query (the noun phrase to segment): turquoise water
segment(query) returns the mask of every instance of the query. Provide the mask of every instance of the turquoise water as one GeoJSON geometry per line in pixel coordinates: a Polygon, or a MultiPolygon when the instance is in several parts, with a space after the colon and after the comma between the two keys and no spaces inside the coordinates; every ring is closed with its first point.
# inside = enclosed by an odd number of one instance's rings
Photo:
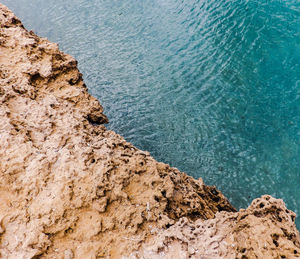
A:
{"type": "Polygon", "coordinates": [[[83,0],[46,1],[8,0],[2,2],[10,7],[23,21],[27,28],[60,44],[61,49],[75,56],[91,93],[99,98],[110,120],[109,128],[115,130],[141,149],[148,150],[156,159],[168,163],[197,178],[202,177],[206,183],[216,185],[237,208],[248,206],[252,199],[267,193],[284,200],[289,208],[300,214],[300,1],[249,1],[145,0],[141,1],[127,0],[120,1],[106,0],[99,1],[83,0]]]}

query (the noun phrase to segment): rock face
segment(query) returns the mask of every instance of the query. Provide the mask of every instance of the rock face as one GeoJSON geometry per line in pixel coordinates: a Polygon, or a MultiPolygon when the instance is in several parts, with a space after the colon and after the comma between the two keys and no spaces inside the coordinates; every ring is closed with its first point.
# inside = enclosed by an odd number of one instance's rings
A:
{"type": "Polygon", "coordinates": [[[4,6],[0,4],[0,207],[0,253],[2,258],[118,258],[122,257],[137,258],[143,257],[172,258],[256,258],[294,258],[300,255],[300,239],[294,223],[295,217],[294,213],[286,209],[283,202],[267,196],[254,201],[248,209],[237,212],[223,195],[214,187],[204,185],[202,179],[196,180],[165,164],[157,162],[146,152],[139,150],[112,131],[108,130],[102,125],[108,121],[99,102],[89,94],[77,66],[77,62],[70,56],[59,51],[58,46],[25,30],[21,22],[4,6]]]}
{"type": "Polygon", "coordinates": [[[142,255],[146,258],[208,258],[277,258],[300,258],[300,239],[294,223],[295,215],[294,213],[286,209],[285,205],[282,200],[278,200],[266,195],[253,201],[251,205],[245,210],[241,210],[235,213],[224,212],[216,213],[215,218],[204,221],[200,219],[190,223],[187,218],[182,218],[175,224],[168,229],[158,231],[158,235],[142,247],[139,252],[131,254],[134,256],[137,254],[142,255]]]}

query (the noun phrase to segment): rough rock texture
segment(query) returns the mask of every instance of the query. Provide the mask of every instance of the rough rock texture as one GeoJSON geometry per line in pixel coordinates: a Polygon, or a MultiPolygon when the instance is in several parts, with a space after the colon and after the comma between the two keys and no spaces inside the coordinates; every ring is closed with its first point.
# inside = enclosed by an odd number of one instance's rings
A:
{"type": "Polygon", "coordinates": [[[224,196],[214,187],[204,185],[201,179],[196,180],[165,164],[157,162],[146,152],[137,149],[114,132],[108,130],[103,126],[107,119],[99,102],[89,94],[73,58],[59,51],[58,46],[25,30],[20,21],[4,6],[0,4],[0,207],[0,258],[119,258],[123,256],[135,257],[166,254],[179,249],[176,258],[185,258],[188,254],[201,259],[193,247],[205,252],[211,259],[217,255],[231,256],[236,254],[261,255],[284,255],[288,258],[299,255],[299,234],[295,228],[293,213],[286,210],[282,202],[270,198],[262,208],[258,208],[255,202],[245,211],[234,213],[235,210],[224,196]],[[263,243],[266,239],[267,247],[257,245],[263,243]]]}
{"type": "Polygon", "coordinates": [[[222,210],[233,211],[234,209],[223,195],[214,187],[205,186],[201,180],[197,181],[173,168],[157,162],[146,152],[140,151],[114,132],[108,131],[101,124],[107,120],[98,101],[89,95],[73,58],[60,52],[57,45],[40,38],[24,29],[20,21],[7,9],[1,5],[0,14],[0,116],[1,120],[0,129],[0,205],[1,239],[0,251],[3,257],[18,258],[29,258],[39,255],[55,258],[60,256],[82,258],[101,256],[118,256],[139,247],[139,242],[150,236],[152,228],[161,228],[173,225],[182,215],[191,219],[213,218],[216,212],[222,210]]]}
{"type": "Polygon", "coordinates": [[[162,230],[158,231],[158,235],[142,247],[139,252],[131,253],[133,258],[143,255],[143,258],[201,258],[205,259],[212,258],[271,258],[300,258],[300,239],[294,223],[295,215],[292,211],[287,210],[283,201],[271,197],[267,195],[253,201],[251,205],[245,210],[241,210],[236,213],[223,212],[217,213],[215,219],[199,220],[192,222],[185,218],[181,218],[177,223],[166,230],[162,230]]]}

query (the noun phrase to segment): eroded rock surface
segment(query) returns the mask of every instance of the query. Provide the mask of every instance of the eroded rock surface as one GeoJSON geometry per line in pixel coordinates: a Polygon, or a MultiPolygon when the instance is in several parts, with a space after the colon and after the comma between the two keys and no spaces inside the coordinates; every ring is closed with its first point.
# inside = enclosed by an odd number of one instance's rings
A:
{"type": "MultiPolygon", "coordinates": [[[[278,215],[263,208],[257,215],[248,210],[237,213],[225,197],[215,187],[207,186],[200,180],[196,180],[165,164],[157,162],[146,152],[139,150],[112,131],[107,130],[103,124],[108,121],[99,102],[88,93],[74,58],[59,51],[58,46],[25,30],[21,22],[4,6],[0,4],[0,206],[0,253],[2,258],[117,258],[124,256],[138,257],[144,253],[146,257],[150,253],[161,256],[163,252],[178,248],[184,257],[190,255],[197,258],[198,254],[191,249],[195,246],[193,242],[184,246],[186,230],[193,229],[190,238],[194,238],[198,225],[203,225],[205,235],[200,234],[195,237],[204,247],[216,240],[217,248],[213,245],[208,245],[206,251],[210,255],[231,256],[237,250],[225,250],[233,244],[258,254],[261,249],[272,250],[277,255],[281,245],[285,244],[283,251],[287,257],[293,252],[296,257],[299,252],[299,235],[294,225],[293,212],[285,211],[283,202],[279,202],[282,210],[278,215]],[[276,234],[275,239],[278,246],[272,241],[275,246],[257,247],[253,245],[262,235],[262,228],[270,234],[276,234]],[[285,230],[275,232],[271,231],[274,225],[285,230]],[[214,234],[211,230],[210,223],[217,232],[222,230],[223,234],[214,234]],[[174,243],[166,241],[168,235],[174,236],[174,243]],[[221,241],[220,236],[225,238],[225,246],[221,241]],[[257,223],[261,226],[260,231],[256,230],[257,223]],[[183,233],[179,238],[173,233],[183,233]],[[242,236],[245,243],[239,243],[242,236]]],[[[270,198],[268,206],[278,206],[278,201],[270,198]]]]}
{"type": "Polygon", "coordinates": [[[173,225],[182,215],[191,219],[205,218],[213,218],[216,212],[222,210],[234,211],[225,197],[214,187],[205,186],[201,180],[197,181],[173,168],[157,162],[146,152],[140,151],[114,132],[106,130],[103,125],[107,120],[98,101],[89,95],[73,58],[59,51],[58,46],[38,37],[34,33],[26,31],[19,20],[7,9],[1,5],[0,14],[1,29],[0,34],[0,114],[1,118],[0,133],[0,198],[1,242],[0,251],[3,257],[18,258],[29,258],[39,255],[55,258],[66,254],[70,257],[85,258],[96,256],[118,256],[139,247],[139,243],[149,237],[153,228],[161,228],[173,225]]]}
{"type": "Polygon", "coordinates": [[[185,218],[181,218],[177,223],[166,230],[162,230],[158,231],[158,235],[140,249],[140,251],[132,254],[132,258],[143,255],[143,258],[149,258],[153,259],[164,258],[201,258],[205,259],[214,258],[262,258],[266,259],[279,258],[300,258],[300,241],[298,233],[294,223],[295,215],[292,211],[286,209],[284,202],[267,195],[253,201],[251,205],[245,210],[241,210],[235,213],[225,212],[217,213],[215,218],[206,220],[198,220],[191,222],[185,218]]]}

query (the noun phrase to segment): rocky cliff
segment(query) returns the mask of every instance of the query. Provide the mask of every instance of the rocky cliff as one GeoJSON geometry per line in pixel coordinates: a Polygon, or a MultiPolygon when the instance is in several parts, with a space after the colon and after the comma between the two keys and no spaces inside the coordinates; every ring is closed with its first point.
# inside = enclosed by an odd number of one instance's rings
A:
{"type": "Polygon", "coordinates": [[[57,45],[37,36],[32,32],[28,32],[10,10],[0,4],[0,211],[0,253],[2,258],[121,258],[203,258],[292,258],[300,256],[300,239],[294,223],[295,214],[287,209],[282,201],[266,196],[254,201],[248,209],[237,212],[223,195],[214,187],[206,186],[201,179],[196,180],[165,164],[155,161],[149,154],[136,148],[114,132],[106,129],[104,125],[108,121],[99,102],[89,94],[78,69],[76,59],[59,51],[57,45]]]}

